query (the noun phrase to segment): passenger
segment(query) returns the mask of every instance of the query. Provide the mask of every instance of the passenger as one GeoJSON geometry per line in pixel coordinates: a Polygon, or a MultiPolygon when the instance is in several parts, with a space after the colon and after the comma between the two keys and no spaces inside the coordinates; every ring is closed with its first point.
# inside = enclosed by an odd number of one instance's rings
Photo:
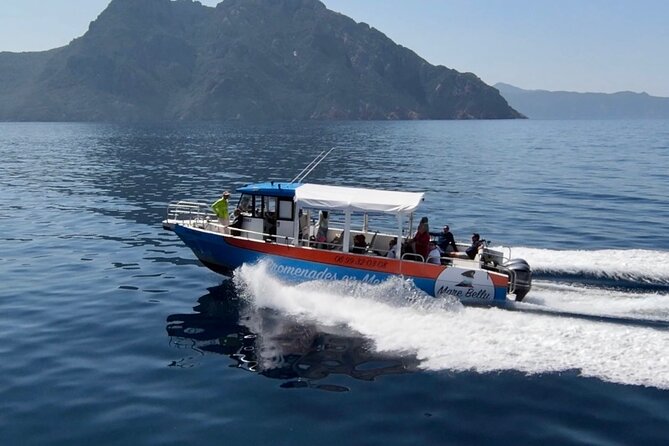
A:
{"type": "Polygon", "coordinates": [[[229,191],[225,191],[220,199],[219,199],[211,205],[212,209],[217,216],[220,223],[227,226],[229,223],[229,202],[228,202],[230,195],[229,191]]]}
{"type": "MultiPolygon", "coordinates": [[[[233,213],[233,220],[231,224],[230,225],[231,228],[234,228],[241,229],[243,221],[243,216],[242,216],[240,208],[236,208],[233,213]]],[[[229,233],[233,236],[238,236],[240,235],[240,231],[235,230],[231,229],[229,233]]]]}
{"type": "Polygon", "coordinates": [[[343,241],[343,232],[341,232],[333,238],[333,239],[328,245],[328,249],[342,251],[343,241]]]}
{"type": "Polygon", "coordinates": [[[454,252],[458,252],[458,249],[452,233],[448,225],[444,225],[442,232],[438,236],[438,240],[437,244],[441,251],[447,255],[454,252]]]}
{"type": "Polygon", "coordinates": [[[442,254],[440,249],[435,241],[430,241],[428,247],[429,245],[429,252],[427,258],[426,263],[441,264],[441,254],[442,254]]]}
{"type": "Polygon", "coordinates": [[[408,241],[408,247],[413,253],[418,254],[423,257],[423,261],[427,258],[429,251],[429,243],[430,239],[429,230],[428,219],[427,217],[423,217],[420,222],[416,233],[413,238],[408,241]]]}
{"type": "Polygon", "coordinates": [[[319,211],[319,219],[317,228],[316,239],[318,243],[317,247],[321,249],[326,249],[327,238],[329,227],[329,220],[328,211],[319,211]]]}
{"type": "Polygon", "coordinates": [[[479,251],[484,245],[484,241],[480,239],[480,235],[477,233],[473,233],[472,238],[472,242],[471,246],[467,248],[465,252],[468,258],[474,260],[479,251]]]}
{"type": "Polygon", "coordinates": [[[396,253],[395,251],[397,243],[397,238],[394,238],[389,241],[389,244],[388,251],[385,256],[388,258],[396,258],[396,253]]]}
{"type": "Polygon", "coordinates": [[[299,239],[306,240],[309,238],[309,220],[308,215],[304,211],[300,209],[298,218],[299,224],[299,233],[298,235],[299,239]]]}
{"type": "Polygon", "coordinates": [[[350,252],[358,254],[362,254],[366,253],[367,249],[367,245],[365,237],[363,234],[358,234],[354,236],[354,246],[350,252]]]}
{"type": "Polygon", "coordinates": [[[274,240],[276,233],[276,217],[274,212],[266,211],[264,215],[264,232],[269,235],[268,240],[274,240]]]}
{"type": "Polygon", "coordinates": [[[429,233],[429,230],[428,217],[424,216],[425,217],[422,217],[419,223],[419,227],[420,225],[424,225],[424,227],[425,231],[429,233]]]}

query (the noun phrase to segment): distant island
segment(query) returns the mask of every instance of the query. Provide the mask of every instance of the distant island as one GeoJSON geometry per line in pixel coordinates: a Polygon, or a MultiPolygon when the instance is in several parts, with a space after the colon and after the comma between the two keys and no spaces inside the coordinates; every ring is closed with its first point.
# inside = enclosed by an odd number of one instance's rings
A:
{"type": "Polygon", "coordinates": [[[669,98],[655,97],[645,93],[623,92],[609,94],[603,93],[582,93],[559,91],[533,90],[526,90],[510,85],[502,83],[498,83],[493,86],[498,89],[513,108],[519,111],[531,119],[669,119],[669,98]]]}
{"type": "Polygon", "coordinates": [[[213,8],[191,0],[113,0],[91,25],[87,32],[64,47],[42,52],[22,53],[0,53],[0,121],[101,121],[120,122],[159,121],[295,120],[481,119],[523,118],[494,88],[485,84],[476,75],[430,64],[410,50],[396,44],[379,31],[328,9],[318,0],[225,0],[213,8]]]}

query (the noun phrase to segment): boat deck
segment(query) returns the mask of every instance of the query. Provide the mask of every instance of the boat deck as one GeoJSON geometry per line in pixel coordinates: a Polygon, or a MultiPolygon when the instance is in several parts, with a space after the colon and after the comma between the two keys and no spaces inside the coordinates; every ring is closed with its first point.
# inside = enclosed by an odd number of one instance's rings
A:
{"type": "MultiPolygon", "coordinates": [[[[196,216],[190,219],[166,219],[162,223],[164,229],[173,230],[176,224],[188,227],[195,228],[234,239],[253,240],[265,243],[274,243],[286,245],[293,245],[294,237],[280,236],[238,228],[232,228],[228,225],[223,224],[213,215],[196,216]]],[[[353,252],[353,246],[350,247],[348,254],[373,257],[387,257],[389,241],[396,237],[391,234],[377,232],[373,233],[351,230],[352,236],[359,234],[365,235],[370,242],[364,252],[353,252]]],[[[342,251],[342,244],[339,240],[344,228],[330,228],[328,232],[328,242],[318,242],[312,239],[317,230],[316,225],[310,225],[309,233],[311,234],[309,238],[299,240],[297,245],[306,249],[333,251],[342,251]]],[[[481,263],[481,258],[472,259],[459,257],[441,256],[441,265],[457,266],[465,268],[480,267],[481,263]]],[[[422,256],[410,253],[402,254],[402,260],[421,263],[425,262],[422,256]]],[[[463,252],[466,246],[459,244],[463,252]]]]}

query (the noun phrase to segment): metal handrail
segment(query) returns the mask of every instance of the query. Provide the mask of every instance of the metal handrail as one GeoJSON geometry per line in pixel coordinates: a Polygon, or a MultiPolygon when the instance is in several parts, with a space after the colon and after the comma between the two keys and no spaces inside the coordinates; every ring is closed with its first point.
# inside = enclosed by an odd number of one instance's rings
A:
{"type": "Polygon", "coordinates": [[[510,294],[514,294],[516,290],[516,272],[513,270],[500,265],[497,266],[498,271],[508,275],[508,279],[509,277],[508,292],[510,294]]]}
{"type": "Polygon", "coordinates": [[[208,218],[213,219],[217,218],[207,203],[186,200],[172,201],[168,204],[167,213],[167,218],[178,221],[191,220],[200,221],[205,220],[208,218]]]}
{"type": "Polygon", "coordinates": [[[245,235],[233,235],[229,233],[223,235],[229,236],[235,238],[241,238],[249,240],[251,235],[256,235],[260,236],[264,240],[270,238],[277,243],[282,242],[287,245],[292,245],[295,237],[289,236],[277,235],[240,228],[236,228],[228,225],[224,225],[217,221],[209,221],[208,224],[217,228],[217,232],[221,232],[218,229],[228,229],[229,232],[235,231],[236,232],[242,233],[245,235]]]}
{"type": "Polygon", "coordinates": [[[401,260],[409,260],[416,261],[425,262],[425,258],[421,255],[416,253],[405,253],[401,255],[401,260]],[[420,260],[417,259],[416,257],[420,258],[420,260]],[[414,258],[408,258],[410,257],[408,256],[412,257],[414,258]]]}

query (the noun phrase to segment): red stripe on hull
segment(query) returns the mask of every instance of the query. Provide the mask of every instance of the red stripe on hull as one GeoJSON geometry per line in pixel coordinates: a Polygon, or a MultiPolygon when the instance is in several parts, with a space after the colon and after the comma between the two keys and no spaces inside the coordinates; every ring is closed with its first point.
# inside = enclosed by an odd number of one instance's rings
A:
{"type": "Polygon", "coordinates": [[[393,259],[377,256],[372,256],[323,250],[305,247],[298,247],[230,237],[224,235],[226,242],[232,246],[243,249],[301,260],[315,262],[324,264],[341,266],[363,270],[399,275],[406,275],[419,278],[436,279],[446,266],[393,259]]]}

